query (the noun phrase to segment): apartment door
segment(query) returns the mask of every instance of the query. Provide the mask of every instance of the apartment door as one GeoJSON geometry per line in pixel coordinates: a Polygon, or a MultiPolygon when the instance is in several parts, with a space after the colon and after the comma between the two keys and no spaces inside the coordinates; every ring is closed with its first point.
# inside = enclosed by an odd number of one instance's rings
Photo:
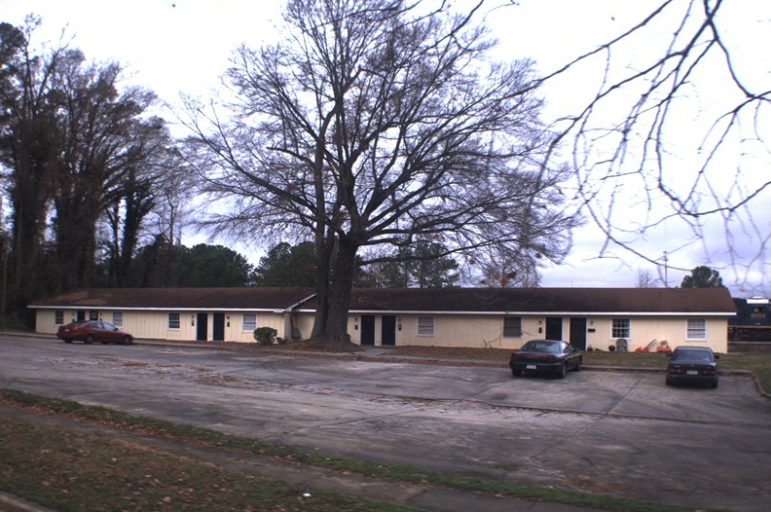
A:
{"type": "Polygon", "coordinates": [[[392,346],[395,345],[396,337],[396,316],[383,316],[381,321],[382,325],[381,327],[382,335],[382,345],[386,346],[388,345],[392,346]]]}
{"type": "Polygon", "coordinates": [[[361,320],[361,345],[374,345],[375,339],[375,315],[362,315],[361,320]]]}
{"type": "Polygon", "coordinates": [[[586,317],[570,317],[570,337],[569,341],[572,346],[579,350],[586,350],[587,330],[587,321],[586,317]]]}
{"type": "Polygon", "coordinates": [[[213,316],[213,341],[224,341],[225,329],[225,313],[215,313],[213,316]]]}
{"type": "Polygon", "coordinates": [[[545,338],[551,340],[562,340],[562,317],[546,317],[546,334],[545,338]]]}

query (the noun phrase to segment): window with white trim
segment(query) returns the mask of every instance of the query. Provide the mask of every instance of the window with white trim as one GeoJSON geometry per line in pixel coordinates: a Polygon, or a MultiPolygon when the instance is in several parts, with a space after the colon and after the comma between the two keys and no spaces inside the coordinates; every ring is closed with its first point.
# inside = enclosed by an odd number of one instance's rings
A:
{"type": "Polygon", "coordinates": [[[435,332],[434,323],[434,317],[430,316],[419,316],[418,319],[418,336],[433,337],[435,332]]]}
{"type": "Polygon", "coordinates": [[[706,340],[707,336],[706,319],[687,319],[686,339],[693,340],[706,340]]]}
{"type": "Polygon", "coordinates": [[[56,311],[55,312],[55,325],[63,325],[64,323],[64,311],[58,310],[56,311]]]}
{"type": "Polygon", "coordinates": [[[257,327],[257,315],[253,313],[243,313],[242,330],[244,332],[253,332],[257,327]]]}
{"type": "Polygon", "coordinates": [[[518,338],[522,336],[522,317],[505,316],[503,322],[503,336],[507,338],[518,338]]]}
{"type": "Polygon", "coordinates": [[[622,339],[620,338],[629,339],[631,336],[631,322],[629,318],[613,318],[612,323],[612,330],[611,337],[615,339],[622,339]]]}
{"type": "Polygon", "coordinates": [[[114,311],[112,315],[112,322],[115,326],[119,327],[123,327],[123,312],[118,311],[114,311]]]}
{"type": "Polygon", "coordinates": [[[168,330],[179,330],[181,327],[180,317],[180,313],[168,313],[168,330]]]}

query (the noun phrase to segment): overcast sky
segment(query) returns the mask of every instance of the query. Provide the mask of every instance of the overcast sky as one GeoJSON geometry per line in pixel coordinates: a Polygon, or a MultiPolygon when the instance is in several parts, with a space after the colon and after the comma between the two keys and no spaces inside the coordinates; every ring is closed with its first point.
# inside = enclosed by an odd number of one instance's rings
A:
{"type": "MultiPolygon", "coordinates": [[[[99,61],[116,60],[124,64],[131,82],[148,87],[171,105],[178,104],[180,92],[204,97],[217,88],[235,48],[243,42],[252,47],[275,40],[282,1],[267,0],[0,0],[0,20],[20,25],[29,12],[43,17],[42,35],[56,44],[62,31],[90,59],[99,61]]],[[[649,256],[668,254],[667,272],[616,247],[603,248],[604,236],[590,225],[575,232],[573,253],[563,265],[543,269],[542,286],[636,286],[638,270],[647,271],[663,282],[666,273],[669,286],[679,285],[687,269],[704,264],[718,268],[735,296],[771,295],[771,254],[757,254],[764,234],[771,232],[771,195],[763,207],[756,207],[752,218],[731,219],[732,230],[725,232],[723,221],[709,223],[699,237],[680,223],[672,222],[634,238],[634,246],[649,256]],[[735,250],[729,251],[726,236],[731,236],[735,250]]],[[[533,58],[542,72],[552,71],[579,54],[596,47],[643,18],[660,1],[576,0],[520,0],[518,6],[498,10],[487,21],[501,43],[496,58],[533,58]]],[[[727,27],[729,39],[739,45],[751,40],[758,53],[749,53],[758,78],[768,91],[770,72],[771,3],[751,0],[729,0],[738,13],[756,13],[746,18],[753,22],[727,27]]],[[[568,112],[594,91],[600,77],[597,69],[586,69],[550,86],[544,91],[552,114],[568,112]]],[[[699,122],[721,91],[697,90],[693,118],[685,117],[683,135],[687,138],[689,123],[699,122]]],[[[652,31],[650,43],[628,49],[630,62],[667,41],[652,31]]],[[[692,140],[673,145],[686,166],[692,140]]],[[[768,152],[759,156],[758,174],[768,181],[768,152]]],[[[233,247],[256,263],[261,252],[249,247],[233,247]]],[[[182,241],[187,245],[205,240],[192,236],[182,241]]],[[[635,190],[629,190],[627,197],[632,204],[635,190]]],[[[727,169],[726,176],[732,178],[733,169],[727,169]]]]}

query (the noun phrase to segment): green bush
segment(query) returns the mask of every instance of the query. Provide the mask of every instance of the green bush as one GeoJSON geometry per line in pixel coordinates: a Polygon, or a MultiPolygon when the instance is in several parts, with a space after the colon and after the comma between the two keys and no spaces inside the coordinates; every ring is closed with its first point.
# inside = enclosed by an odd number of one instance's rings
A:
{"type": "Polygon", "coordinates": [[[269,327],[261,327],[254,330],[254,339],[262,345],[270,346],[274,344],[277,334],[277,330],[269,327]]]}

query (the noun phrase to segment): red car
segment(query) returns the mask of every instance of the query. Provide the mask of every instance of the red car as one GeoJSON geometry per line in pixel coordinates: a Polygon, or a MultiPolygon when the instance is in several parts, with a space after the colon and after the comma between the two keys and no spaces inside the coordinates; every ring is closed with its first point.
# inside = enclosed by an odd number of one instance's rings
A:
{"type": "Polygon", "coordinates": [[[57,333],[57,337],[61,339],[66,343],[71,343],[75,340],[90,344],[96,341],[105,344],[112,342],[119,343],[126,345],[133,343],[133,336],[121,330],[117,327],[107,322],[99,321],[77,321],[66,325],[60,326],[57,333]]]}

